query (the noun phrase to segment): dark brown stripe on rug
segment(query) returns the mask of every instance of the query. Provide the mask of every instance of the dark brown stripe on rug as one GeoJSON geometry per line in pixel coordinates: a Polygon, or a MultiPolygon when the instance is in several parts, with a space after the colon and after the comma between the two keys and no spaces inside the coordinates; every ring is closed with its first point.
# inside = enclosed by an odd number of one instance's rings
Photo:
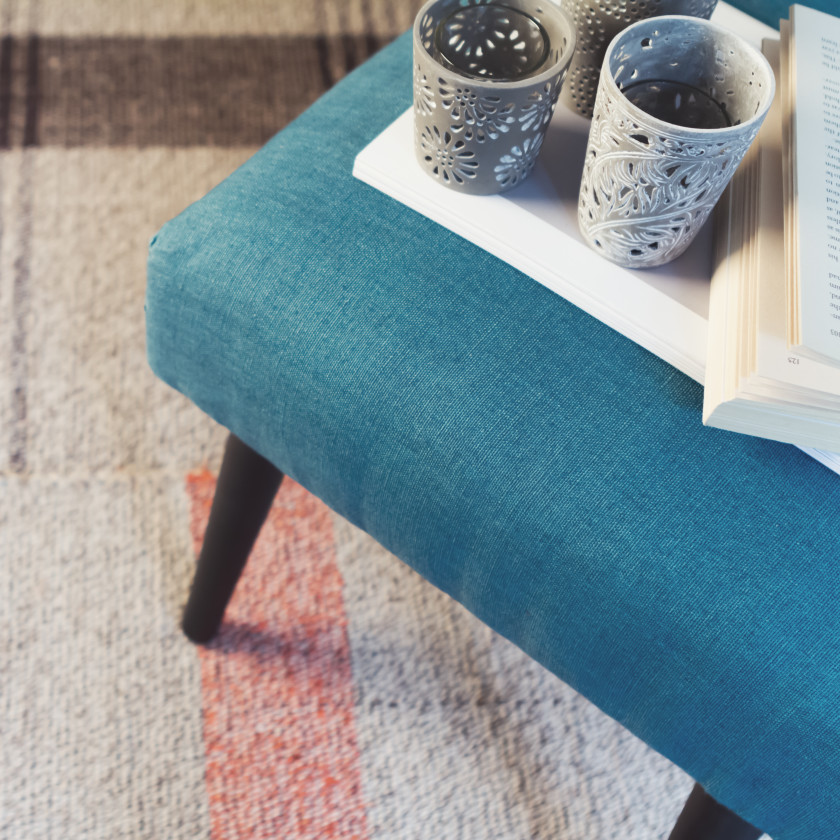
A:
{"type": "Polygon", "coordinates": [[[368,35],[327,37],[251,36],[147,39],[143,38],[5,38],[0,41],[0,149],[21,146],[229,146],[261,144],[307,108],[325,90],[391,39],[368,35]]]}
{"type": "Polygon", "coordinates": [[[38,144],[39,111],[41,98],[39,90],[40,65],[39,58],[39,51],[40,39],[33,35],[27,40],[26,61],[25,105],[22,142],[24,147],[34,146],[38,144]]]}
{"type": "Polygon", "coordinates": [[[8,149],[10,144],[9,120],[11,101],[12,57],[13,41],[12,36],[5,35],[0,40],[0,149],[8,149]]]}

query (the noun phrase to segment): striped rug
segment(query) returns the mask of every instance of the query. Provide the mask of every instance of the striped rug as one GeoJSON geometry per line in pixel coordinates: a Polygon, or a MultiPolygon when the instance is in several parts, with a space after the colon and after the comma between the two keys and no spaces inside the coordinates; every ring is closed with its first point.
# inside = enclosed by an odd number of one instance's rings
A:
{"type": "Polygon", "coordinates": [[[179,632],[178,621],[208,513],[225,432],[152,376],[145,363],[143,308],[146,245],[155,228],[214,186],[338,79],[411,24],[417,0],[144,0],[1,0],[0,5],[0,839],[7,840],[250,838],[377,840],[469,838],[593,840],[665,838],[692,782],[293,483],[284,484],[216,642],[196,649],[179,632]]]}

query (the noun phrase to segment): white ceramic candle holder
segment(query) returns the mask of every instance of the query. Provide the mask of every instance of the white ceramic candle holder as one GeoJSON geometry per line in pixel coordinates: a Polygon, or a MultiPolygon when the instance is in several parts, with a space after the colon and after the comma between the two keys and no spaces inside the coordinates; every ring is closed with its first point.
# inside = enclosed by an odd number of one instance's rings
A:
{"type": "Polygon", "coordinates": [[[679,256],[696,236],[755,137],[774,97],[775,83],[773,72],[763,55],[737,35],[707,21],[683,16],[664,16],[641,21],[622,31],[608,47],[601,73],[580,188],[578,215],[581,233],[590,246],[611,261],[626,267],[650,267],[663,264],[679,256]]]}

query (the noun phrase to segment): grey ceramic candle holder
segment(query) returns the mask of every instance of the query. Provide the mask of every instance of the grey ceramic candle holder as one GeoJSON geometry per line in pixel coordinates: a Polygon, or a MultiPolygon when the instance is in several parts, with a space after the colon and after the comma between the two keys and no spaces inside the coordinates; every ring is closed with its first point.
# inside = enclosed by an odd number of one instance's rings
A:
{"type": "Polygon", "coordinates": [[[576,48],[560,98],[563,104],[587,118],[591,118],[603,59],[608,45],[620,31],[636,21],[655,16],[668,15],[684,15],[708,19],[717,5],[717,0],[566,0],[563,5],[571,14],[576,30],[576,48]]]}
{"type": "Polygon", "coordinates": [[[494,194],[512,188],[526,178],[535,163],[574,49],[575,35],[571,18],[550,0],[506,0],[502,3],[483,0],[430,0],[421,9],[414,23],[414,105],[416,158],[424,170],[443,185],[470,194],[494,194]]]}
{"type": "Polygon", "coordinates": [[[775,93],[775,78],[764,55],[735,34],[706,21],[684,16],[665,16],[637,22],[620,33],[609,46],[603,63],[580,187],[578,215],[581,233],[590,246],[613,262],[628,267],[650,267],[667,263],[685,251],[707,218],[759,130],[775,93]],[[647,112],[667,113],[667,120],[647,112]],[[700,114],[699,125],[688,118],[700,114]]]}

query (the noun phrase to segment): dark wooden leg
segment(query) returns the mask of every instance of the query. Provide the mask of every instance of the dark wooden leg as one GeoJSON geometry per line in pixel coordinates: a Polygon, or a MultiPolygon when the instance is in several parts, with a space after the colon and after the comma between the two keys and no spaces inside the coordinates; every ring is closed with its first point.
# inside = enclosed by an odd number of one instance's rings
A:
{"type": "Polygon", "coordinates": [[[668,840],[757,840],[763,833],[726,808],[705,792],[699,784],[695,785],[668,840]]]}
{"type": "Polygon", "coordinates": [[[197,643],[206,643],[216,634],[229,601],[255,541],[264,522],[284,474],[232,434],[228,438],[207,528],[189,598],[183,615],[182,628],[189,639],[197,643]]]}

